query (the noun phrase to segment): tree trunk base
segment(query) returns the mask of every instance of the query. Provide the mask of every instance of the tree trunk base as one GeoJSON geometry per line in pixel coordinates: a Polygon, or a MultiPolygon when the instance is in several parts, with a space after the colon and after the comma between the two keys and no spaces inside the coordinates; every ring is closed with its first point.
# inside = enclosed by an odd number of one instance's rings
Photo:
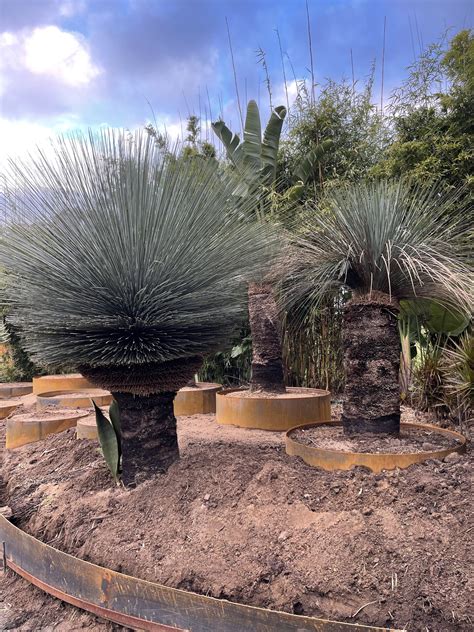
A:
{"type": "Polygon", "coordinates": [[[175,392],[167,392],[146,396],[136,396],[129,393],[112,393],[119,406],[122,435],[122,481],[127,486],[135,486],[156,474],[164,472],[179,458],[179,453],[176,424],[173,407],[175,392]]]}
{"type": "Polygon", "coordinates": [[[400,433],[400,414],[392,414],[372,419],[349,419],[342,415],[341,420],[342,421],[344,434],[349,435],[356,435],[364,433],[381,434],[390,434],[395,435],[400,433]]]}
{"type": "Polygon", "coordinates": [[[383,433],[397,435],[400,431],[400,395],[399,378],[400,356],[400,341],[397,318],[398,305],[384,295],[373,297],[359,297],[348,302],[344,309],[343,343],[346,384],[344,392],[342,420],[344,431],[347,435],[363,433],[383,433]]]}
{"type": "Polygon", "coordinates": [[[285,393],[285,388],[281,346],[280,325],[277,305],[273,294],[271,285],[251,283],[248,290],[249,300],[249,316],[252,339],[252,362],[250,390],[255,392],[285,393]]]}

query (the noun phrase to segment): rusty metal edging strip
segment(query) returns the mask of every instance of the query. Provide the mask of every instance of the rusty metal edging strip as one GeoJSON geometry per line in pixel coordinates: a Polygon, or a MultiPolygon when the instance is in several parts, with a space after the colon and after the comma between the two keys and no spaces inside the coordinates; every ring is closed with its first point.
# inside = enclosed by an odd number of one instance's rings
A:
{"type": "Polygon", "coordinates": [[[294,427],[286,433],[286,453],[292,456],[299,456],[309,465],[327,470],[348,470],[355,466],[364,466],[377,473],[386,470],[402,468],[431,459],[441,459],[453,452],[462,453],[466,451],[467,438],[457,432],[428,424],[402,423],[400,428],[422,429],[431,431],[448,436],[460,442],[456,447],[429,452],[403,453],[369,453],[342,451],[312,447],[293,439],[291,435],[297,430],[303,430],[326,425],[335,427],[343,425],[339,421],[323,422],[305,424],[294,427]]]}
{"type": "Polygon", "coordinates": [[[51,595],[73,605],[86,610],[94,614],[103,618],[128,627],[154,632],[187,632],[180,628],[167,626],[157,623],[147,622],[137,617],[116,612],[110,609],[90,603],[61,591],[38,579],[25,571],[13,562],[7,560],[7,566],[32,584],[51,595]]]}
{"type": "Polygon", "coordinates": [[[276,632],[383,632],[383,628],[328,621],[250,606],[204,596],[150,582],[115,572],[77,558],[54,548],[27,534],[0,515],[0,541],[5,543],[6,561],[7,566],[44,591],[65,601],[102,617],[137,630],[150,632],[276,632]]]}

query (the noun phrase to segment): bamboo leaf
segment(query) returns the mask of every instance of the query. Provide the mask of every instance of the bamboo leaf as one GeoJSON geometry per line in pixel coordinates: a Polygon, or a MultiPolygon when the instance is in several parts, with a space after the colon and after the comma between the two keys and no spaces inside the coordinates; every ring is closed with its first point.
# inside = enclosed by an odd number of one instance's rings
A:
{"type": "Polygon", "coordinates": [[[99,442],[108,467],[114,479],[118,480],[119,460],[119,444],[115,429],[111,422],[107,418],[93,400],[91,400],[93,404],[96,416],[96,420],[99,442]]]}

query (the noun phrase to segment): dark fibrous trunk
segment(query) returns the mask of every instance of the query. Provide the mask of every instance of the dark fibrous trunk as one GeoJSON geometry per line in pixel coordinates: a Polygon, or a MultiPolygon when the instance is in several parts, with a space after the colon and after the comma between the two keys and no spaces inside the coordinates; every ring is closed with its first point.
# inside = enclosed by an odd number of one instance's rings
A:
{"type": "Polygon", "coordinates": [[[251,387],[251,391],[265,391],[279,393],[285,392],[280,327],[277,305],[270,284],[249,284],[249,315],[253,349],[251,387]]]}
{"type": "Polygon", "coordinates": [[[165,472],[179,457],[176,423],[173,408],[173,402],[176,392],[167,392],[146,396],[138,396],[127,393],[114,392],[113,395],[119,406],[122,435],[122,481],[127,486],[134,486],[157,473],[165,472]]]}
{"type": "Polygon", "coordinates": [[[384,302],[382,295],[375,300],[365,299],[354,299],[345,306],[343,337],[345,374],[346,378],[342,419],[344,430],[347,434],[364,433],[383,433],[398,434],[400,429],[400,394],[399,379],[400,357],[400,342],[397,319],[398,306],[390,301],[388,296],[384,302]]]}
{"type": "Polygon", "coordinates": [[[161,362],[126,366],[79,366],[79,372],[97,387],[114,392],[121,392],[132,393],[139,396],[144,396],[164,392],[175,392],[186,385],[194,376],[201,367],[203,360],[200,356],[187,357],[161,362]]]}

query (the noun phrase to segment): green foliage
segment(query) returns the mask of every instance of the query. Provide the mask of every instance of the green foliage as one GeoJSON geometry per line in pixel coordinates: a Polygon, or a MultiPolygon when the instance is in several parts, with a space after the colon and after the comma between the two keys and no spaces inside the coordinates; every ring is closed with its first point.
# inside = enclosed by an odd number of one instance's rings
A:
{"type": "Polygon", "coordinates": [[[474,407],[474,337],[472,332],[467,332],[457,341],[453,341],[452,345],[448,346],[443,350],[441,360],[441,372],[443,379],[443,385],[452,414],[462,422],[472,419],[474,407]]]}
{"type": "Polygon", "coordinates": [[[95,411],[97,428],[99,441],[105,460],[110,471],[115,480],[119,480],[120,470],[121,444],[121,437],[120,422],[117,403],[114,408],[112,404],[109,411],[110,416],[110,420],[106,417],[102,411],[93,400],[91,400],[95,411]]]}
{"type": "MultiPolygon", "coordinates": [[[[21,343],[18,329],[12,325],[5,322],[5,315],[0,317],[0,344],[6,348],[0,354],[0,382],[31,381],[33,377],[44,374],[44,369],[39,367],[32,362],[29,356],[24,349],[21,343]]],[[[7,310],[2,311],[6,315],[7,310]]]]}
{"type": "Polygon", "coordinates": [[[300,306],[286,314],[284,325],[283,350],[283,357],[285,366],[286,382],[290,385],[325,389],[329,390],[334,394],[340,393],[344,386],[344,376],[342,338],[342,328],[344,297],[342,294],[329,300],[318,307],[312,306],[302,310],[300,306]]]}
{"type": "Polygon", "coordinates": [[[470,320],[466,314],[451,308],[446,307],[433,300],[417,298],[418,299],[404,300],[400,300],[400,318],[415,321],[410,329],[415,330],[419,330],[423,327],[433,334],[442,334],[452,336],[458,336],[468,327],[470,320]]]}
{"type": "Polygon", "coordinates": [[[252,345],[248,321],[246,321],[242,326],[239,333],[231,340],[228,348],[213,355],[206,358],[199,373],[199,377],[201,381],[208,381],[220,383],[226,386],[230,386],[234,387],[249,384],[251,375],[252,345]]]}
{"type": "Polygon", "coordinates": [[[269,186],[274,182],[276,175],[279,144],[283,124],[286,114],[286,108],[282,106],[276,107],[272,112],[262,137],[262,130],[259,111],[256,101],[252,100],[248,102],[244,133],[244,140],[240,143],[240,137],[232,132],[223,121],[218,121],[212,124],[212,128],[225,147],[227,157],[240,174],[243,181],[238,191],[240,195],[245,195],[256,186],[269,186]]]}
{"type": "Polygon", "coordinates": [[[345,288],[358,294],[369,294],[376,291],[399,298],[427,297],[469,313],[472,306],[474,284],[471,251],[466,235],[473,230],[473,216],[468,214],[463,222],[448,212],[459,199],[460,192],[442,196],[437,188],[412,187],[408,181],[397,182],[381,181],[345,185],[331,191],[325,199],[329,212],[323,214],[317,206],[308,205],[306,214],[298,218],[299,226],[292,239],[293,251],[282,261],[281,272],[284,277],[283,294],[290,307],[300,302],[318,305],[321,301],[345,288]]]}
{"type": "Polygon", "coordinates": [[[408,77],[401,87],[393,93],[389,114],[394,128],[394,141],[387,150],[383,159],[372,170],[373,176],[398,176],[408,174],[417,182],[441,181],[446,189],[467,185],[466,195],[474,196],[474,179],[472,175],[472,165],[474,161],[474,71],[474,37],[471,31],[465,30],[458,33],[451,41],[447,51],[442,42],[430,45],[409,69],[408,77]]]}
{"type": "Polygon", "coordinates": [[[292,116],[289,137],[283,144],[279,164],[283,185],[290,188],[298,181],[308,185],[305,189],[306,197],[320,194],[321,190],[331,182],[345,180],[354,180],[366,175],[367,171],[380,159],[388,141],[388,129],[372,101],[373,71],[362,89],[344,80],[340,82],[329,80],[322,86],[315,102],[303,92],[296,103],[296,110],[292,116]]]}
{"type": "Polygon", "coordinates": [[[33,358],[51,366],[132,367],[211,353],[225,345],[246,311],[246,281],[260,273],[272,254],[273,237],[268,227],[259,226],[245,219],[253,210],[254,199],[237,200],[232,194],[237,184],[233,174],[222,174],[213,162],[169,160],[145,132],[132,136],[105,129],[98,135],[64,137],[53,144],[54,153],[38,153],[30,163],[15,162],[12,167],[19,194],[26,200],[23,216],[12,216],[1,237],[0,258],[9,279],[11,310],[7,320],[22,328],[21,337],[33,358]]]}

